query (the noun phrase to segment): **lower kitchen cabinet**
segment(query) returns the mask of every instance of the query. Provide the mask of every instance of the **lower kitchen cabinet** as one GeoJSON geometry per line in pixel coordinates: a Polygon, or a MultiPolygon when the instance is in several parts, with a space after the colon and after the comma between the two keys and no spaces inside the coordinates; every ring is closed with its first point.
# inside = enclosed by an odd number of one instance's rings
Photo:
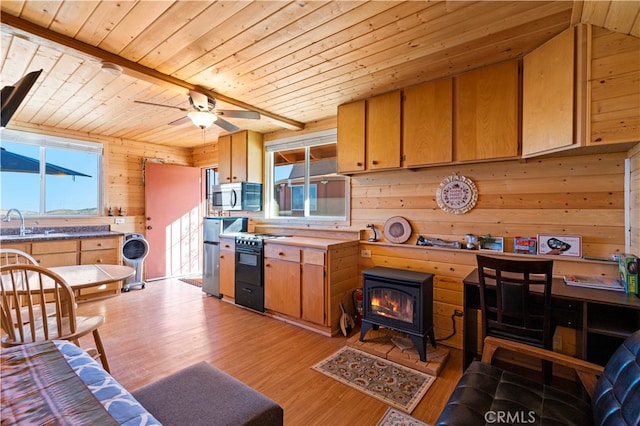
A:
{"type": "Polygon", "coordinates": [[[358,287],[359,279],[357,265],[358,241],[339,241],[320,238],[292,237],[277,242],[267,241],[265,245],[264,279],[265,297],[265,307],[268,313],[285,316],[289,320],[316,331],[329,335],[335,335],[339,333],[340,302],[352,311],[352,292],[358,287]]]}
{"type": "Polygon", "coordinates": [[[235,237],[226,238],[221,236],[220,242],[219,288],[220,292],[225,298],[235,299],[235,237]]]}
{"type": "MultiPolygon", "coordinates": [[[[123,236],[119,235],[114,236],[77,238],[71,239],[52,239],[44,241],[38,241],[14,243],[2,243],[2,248],[12,248],[20,250],[29,254],[37,261],[39,266],[46,267],[51,267],[84,264],[122,264],[121,248],[123,236]]],[[[122,287],[122,282],[117,282],[104,285],[83,288],[76,291],[76,301],[81,302],[94,299],[118,295],[122,287]]]]}
{"type": "Polygon", "coordinates": [[[277,312],[296,318],[301,318],[301,281],[300,248],[276,244],[266,244],[265,249],[264,274],[265,296],[265,308],[277,312]]]}

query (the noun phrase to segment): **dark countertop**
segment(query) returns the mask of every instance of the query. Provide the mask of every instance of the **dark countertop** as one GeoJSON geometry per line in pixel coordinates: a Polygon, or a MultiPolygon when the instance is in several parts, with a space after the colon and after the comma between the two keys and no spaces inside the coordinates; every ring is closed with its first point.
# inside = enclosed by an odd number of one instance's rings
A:
{"type": "MultiPolygon", "coordinates": [[[[53,228],[49,227],[43,228],[33,228],[33,232],[28,233],[24,236],[18,236],[18,228],[7,229],[3,229],[0,235],[0,243],[32,242],[43,241],[64,240],[86,238],[106,237],[123,235],[126,233],[109,230],[109,226],[84,226],[82,227],[59,227],[53,228]]],[[[31,230],[27,228],[27,233],[31,230]]]]}

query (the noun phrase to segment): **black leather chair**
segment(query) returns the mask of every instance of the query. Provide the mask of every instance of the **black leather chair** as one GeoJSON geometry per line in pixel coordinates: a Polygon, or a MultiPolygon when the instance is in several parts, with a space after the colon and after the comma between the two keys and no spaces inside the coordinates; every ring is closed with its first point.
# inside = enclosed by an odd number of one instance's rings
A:
{"type": "Polygon", "coordinates": [[[490,337],[485,340],[482,361],[474,361],[462,376],[444,409],[436,422],[436,426],[454,425],[469,426],[491,424],[569,425],[583,426],[591,424],[613,426],[640,425],[640,329],[625,340],[603,368],[585,361],[517,342],[490,337]],[[496,349],[512,351],[545,359],[574,369],[591,399],[590,403],[579,397],[501,369],[490,364],[496,349]]]}
{"type": "MultiPolygon", "coordinates": [[[[513,260],[477,255],[478,274],[480,287],[480,302],[483,319],[483,337],[492,336],[517,341],[545,349],[551,350],[553,337],[551,319],[551,293],[553,264],[553,260],[513,260]]],[[[542,367],[545,384],[551,383],[551,365],[543,361],[542,367]]]]}

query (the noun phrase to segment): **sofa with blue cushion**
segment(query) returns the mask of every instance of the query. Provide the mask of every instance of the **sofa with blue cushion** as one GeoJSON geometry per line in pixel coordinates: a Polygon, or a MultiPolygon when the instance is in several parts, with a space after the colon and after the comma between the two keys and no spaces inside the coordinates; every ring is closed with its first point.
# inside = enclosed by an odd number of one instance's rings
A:
{"type": "Polygon", "coordinates": [[[493,424],[570,425],[584,426],[593,424],[615,426],[640,425],[640,330],[637,330],[619,347],[604,367],[564,355],[516,342],[490,337],[486,337],[481,361],[474,361],[465,371],[435,425],[462,425],[467,426],[493,424]],[[502,369],[491,364],[494,353],[499,349],[506,350],[536,357],[573,368],[589,397],[590,401],[502,369]]]}

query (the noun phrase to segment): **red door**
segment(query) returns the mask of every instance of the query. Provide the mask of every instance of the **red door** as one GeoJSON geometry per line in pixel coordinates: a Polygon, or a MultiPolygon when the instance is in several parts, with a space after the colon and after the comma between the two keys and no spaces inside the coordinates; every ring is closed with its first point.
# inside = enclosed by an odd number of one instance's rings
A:
{"type": "Polygon", "coordinates": [[[145,236],[149,244],[149,254],[145,261],[145,278],[149,279],[194,274],[200,271],[201,240],[200,235],[201,172],[200,168],[145,162],[145,197],[146,229],[145,236]]]}

